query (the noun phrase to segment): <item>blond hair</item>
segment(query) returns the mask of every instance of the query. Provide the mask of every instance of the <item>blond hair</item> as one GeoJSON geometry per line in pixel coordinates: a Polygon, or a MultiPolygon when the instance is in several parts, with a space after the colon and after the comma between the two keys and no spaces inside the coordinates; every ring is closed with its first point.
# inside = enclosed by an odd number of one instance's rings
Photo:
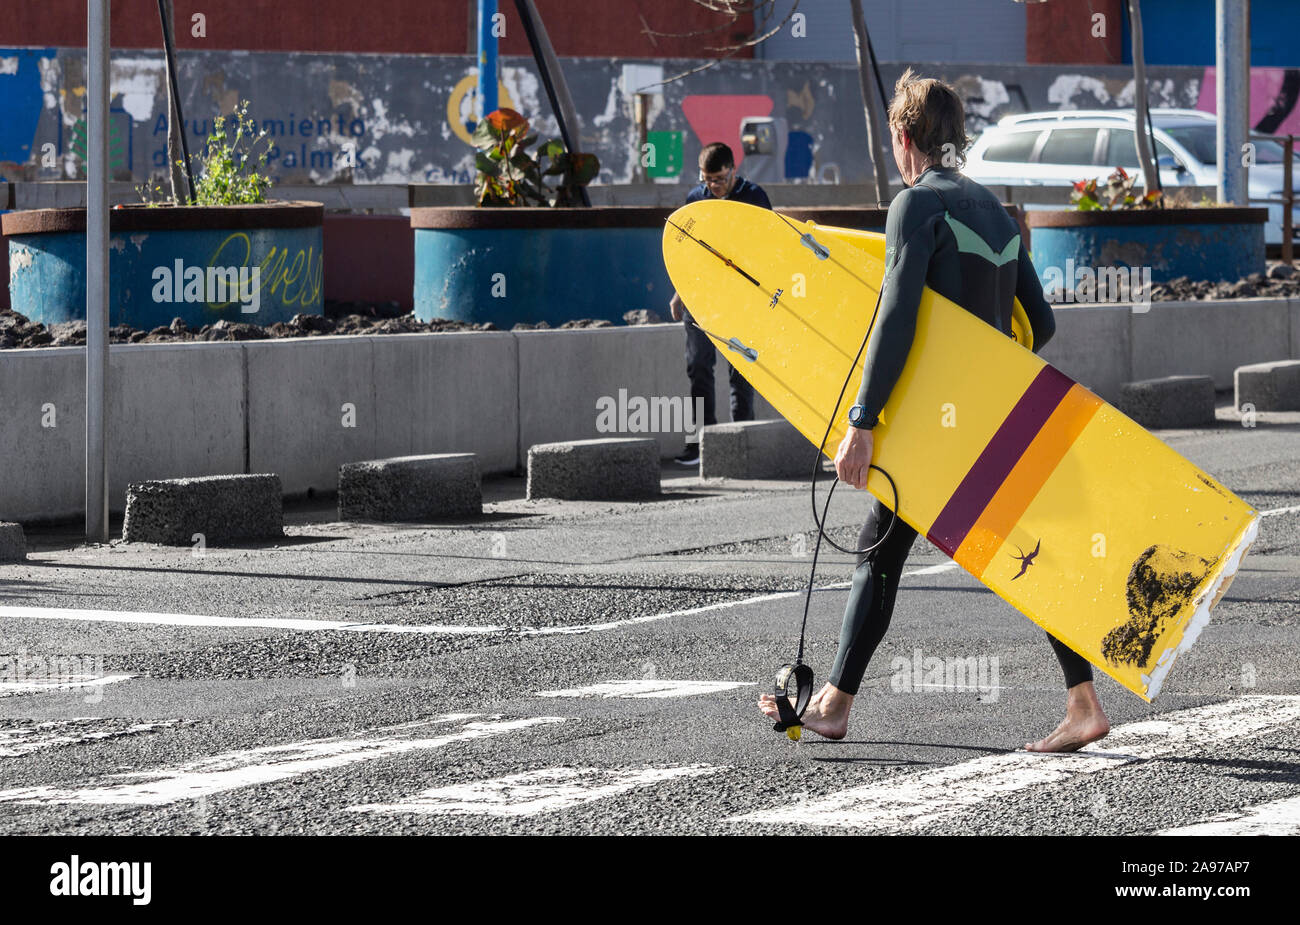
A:
{"type": "Polygon", "coordinates": [[[966,149],[971,142],[965,132],[964,107],[954,88],[936,79],[919,77],[908,67],[896,84],[888,115],[890,127],[906,134],[918,151],[937,164],[956,167],[964,166],[966,149]]]}

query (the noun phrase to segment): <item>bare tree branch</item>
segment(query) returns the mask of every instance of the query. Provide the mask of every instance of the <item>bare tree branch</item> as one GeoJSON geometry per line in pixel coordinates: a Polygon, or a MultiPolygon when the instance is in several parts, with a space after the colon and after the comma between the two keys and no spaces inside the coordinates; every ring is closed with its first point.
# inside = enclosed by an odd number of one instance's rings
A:
{"type": "MultiPolygon", "coordinates": [[[[742,51],[760,44],[783,29],[798,9],[800,0],[795,0],[790,10],[779,24],[765,33],[743,43],[717,48],[708,49],[727,52],[725,54],[702,65],[639,89],[644,90],[650,87],[665,85],[711,68],[716,66],[722,61],[730,58],[742,51]]],[[[708,4],[714,0],[692,0],[702,6],[709,8],[708,4]]],[[[765,6],[774,5],[775,0],[763,0],[759,5],[765,6]]],[[[670,33],[657,33],[661,35],[675,35],[670,33]]],[[[726,0],[716,0],[716,2],[726,2],[726,0]]]]}

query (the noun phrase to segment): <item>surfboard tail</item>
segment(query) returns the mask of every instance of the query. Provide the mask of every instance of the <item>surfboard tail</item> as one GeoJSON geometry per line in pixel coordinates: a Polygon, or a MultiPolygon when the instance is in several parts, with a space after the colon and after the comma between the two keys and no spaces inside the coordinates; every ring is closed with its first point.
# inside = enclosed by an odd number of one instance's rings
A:
{"type": "Polygon", "coordinates": [[[1259,518],[1257,514],[1248,521],[1211,570],[1202,592],[1195,601],[1193,612],[1176,644],[1170,645],[1161,652],[1150,674],[1141,676],[1146,688],[1136,692],[1150,703],[1159,693],[1177,656],[1191,649],[1210,620],[1212,611],[1227,591],[1240,567],[1242,561],[1258,534],[1259,518]]]}

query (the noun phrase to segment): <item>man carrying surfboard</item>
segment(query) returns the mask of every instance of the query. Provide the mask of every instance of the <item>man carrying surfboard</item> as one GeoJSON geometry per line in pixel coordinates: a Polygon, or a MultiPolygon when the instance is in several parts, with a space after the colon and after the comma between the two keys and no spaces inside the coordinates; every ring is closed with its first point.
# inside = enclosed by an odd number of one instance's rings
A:
{"type": "MultiPolygon", "coordinates": [[[[733,154],[729,146],[719,141],[706,146],[699,155],[700,184],[687,193],[686,204],[710,198],[729,199],[771,209],[770,199],[760,186],[737,174],[733,154]]],[[[691,386],[692,407],[699,407],[699,400],[703,399],[704,419],[695,426],[717,424],[714,370],[717,352],[709,336],[698,328],[678,293],[674,292],[669,304],[673,320],[685,322],[687,345],[686,355],[688,376],[691,386]]],[[[732,421],[748,421],[754,418],[754,388],[733,366],[729,366],[729,375],[732,421]]],[[[699,463],[699,442],[688,443],[684,453],[675,459],[680,465],[691,466],[699,463]]]]}
{"type": "MultiPolygon", "coordinates": [[[[937,80],[918,78],[909,68],[898,81],[888,115],[894,156],[906,188],[891,204],[887,216],[885,274],[878,318],[868,349],[863,380],[834,462],[841,481],[864,490],[873,454],[873,428],[905,366],[914,337],[921,295],[926,285],[1009,336],[1014,300],[1019,298],[1032,328],[1034,350],[1040,350],[1054,333],[1055,323],[1017,227],[993,193],[958,173],[967,144],[962,102],[951,87],[937,80]]],[[[893,514],[887,506],[874,499],[857,548],[883,544],[859,558],[843,622],[836,659],[827,684],[814,696],[803,717],[803,725],[831,740],[845,737],[851,707],[870,658],[887,630],[902,569],[917,532],[900,520],[885,537],[893,514]]],[[[1073,751],[1106,735],[1110,727],[1095,691],[1090,663],[1048,634],[1064,672],[1068,691],[1066,717],[1050,735],[1025,747],[1032,751],[1073,751]]],[[[779,717],[773,695],[763,695],[758,704],[768,717],[779,717]]]]}

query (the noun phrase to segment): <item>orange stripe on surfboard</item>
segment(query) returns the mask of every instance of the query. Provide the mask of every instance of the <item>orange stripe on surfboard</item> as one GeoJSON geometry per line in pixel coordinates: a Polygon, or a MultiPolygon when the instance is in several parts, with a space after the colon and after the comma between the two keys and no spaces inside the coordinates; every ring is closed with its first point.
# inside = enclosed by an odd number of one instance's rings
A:
{"type": "Polygon", "coordinates": [[[959,547],[954,559],[972,574],[980,578],[1017,523],[1102,403],[1098,397],[1076,383],[1063,398],[1008,475],[959,547]]]}

